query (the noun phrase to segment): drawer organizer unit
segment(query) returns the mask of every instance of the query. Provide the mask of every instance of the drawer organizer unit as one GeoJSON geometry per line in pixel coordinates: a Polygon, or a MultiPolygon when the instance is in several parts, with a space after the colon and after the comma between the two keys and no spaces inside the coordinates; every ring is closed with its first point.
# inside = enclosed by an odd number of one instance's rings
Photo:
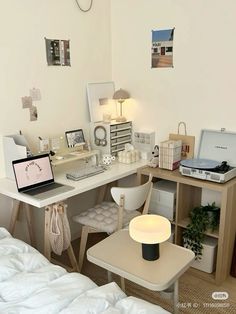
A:
{"type": "Polygon", "coordinates": [[[127,121],[125,122],[116,122],[108,123],[98,122],[92,124],[91,133],[92,142],[91,144],[93,149],[100,149],[102,154],[110,154],[116,156],[119,151],[123,151],[125,148],[125,144],[132,143],[132,121],[127,121]]]}

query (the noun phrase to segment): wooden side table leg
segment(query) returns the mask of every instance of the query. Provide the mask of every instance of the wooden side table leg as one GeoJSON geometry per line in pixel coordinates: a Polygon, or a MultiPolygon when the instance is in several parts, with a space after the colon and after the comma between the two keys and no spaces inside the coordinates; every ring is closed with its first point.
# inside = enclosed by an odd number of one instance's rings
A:
{"type": "Polygon", "coordinates": [[[11,235],[13,235],[15,228],[16,223],[19,213],[20,208],[20,204],[21,202],[17,200],[13,199],[13,204],[11,217],[9,227],[9,231],[11,235]]]}
{"type": "Polygon", "coordinates": [[[49,239],[49,228],[50,220],[52,209],[52,207],[51,206],[47,206],[45,209],[45,216],[44,233],[44,255],[50,262],[51,258],[51,247],[49,239]]]}
{"type": "Polygon", "coordinates": [[[174,310],[174,314],[177,314],[178,312],[178,301],[179,297],[178,280],[176,280],[174,284],[174,289],[173,302],[174,310]]]}
{"type": "Polygon", "coordinates": [[[24,203],[25,210],[26,214],[26,217],[28,228],[30,240],[30,244],[34,247],[36,247],[36,241],[34,231],[33,225],[33,221],[32,206],[26,203],[24,203]]]}

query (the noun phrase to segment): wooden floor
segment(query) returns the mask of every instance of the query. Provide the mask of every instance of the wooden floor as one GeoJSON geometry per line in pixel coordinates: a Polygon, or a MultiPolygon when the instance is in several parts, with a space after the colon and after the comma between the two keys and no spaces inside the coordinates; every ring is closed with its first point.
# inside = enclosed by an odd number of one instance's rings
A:
{"type": "MultiPolygon", "coordinates": [[[[212,313],[216,314],[227,313],[233,314],[236,313],[236,278],[229,276],[227,280],[221,285],[217,286],[198,277],[194,276],[190,269],[180,278],[179,285],[179,313],[212,313]],[[222,301],[216,301],[212,299],[212,293],[216,291],[225,292],[229,294],[228,300],[222,301]]],[[[135,296],[146,300],[152,303],[157,304],[169,311],[172,311],[172,303],[171,299],[156,292],[151,291],[126,280],[126,294],[135,296]]],[[[86,258],[81,273],[89,277],[98,285],[102,285],[107,283],[107,272],[103,269],[89,262],[88,262],[86,258]]],[[[87,247],[88,248],[104,238],[106,234],[90,234],[87,247]]],[[[72,244],[77,258],[78,258],[79,246],[79,240],[75,240],[72,244]]],[[[64,263],[68,263],[67,255],[63,253],[62,257],[55,257],[64,263]]],[[[120,285],[120,278],[113,274],[113,279],[120,285]]]]}

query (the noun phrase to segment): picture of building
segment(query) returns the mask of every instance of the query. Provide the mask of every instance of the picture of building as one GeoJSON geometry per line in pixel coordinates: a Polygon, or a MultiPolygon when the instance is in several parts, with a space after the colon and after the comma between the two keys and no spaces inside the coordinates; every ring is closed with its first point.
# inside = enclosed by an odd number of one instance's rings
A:
{"type": "Polygon", "coordinates": [[[163,67],[173,67],[173,41],[174,29],[170,29],[166,30],[162,30],[152,31],[152,68],[163,67]]]}

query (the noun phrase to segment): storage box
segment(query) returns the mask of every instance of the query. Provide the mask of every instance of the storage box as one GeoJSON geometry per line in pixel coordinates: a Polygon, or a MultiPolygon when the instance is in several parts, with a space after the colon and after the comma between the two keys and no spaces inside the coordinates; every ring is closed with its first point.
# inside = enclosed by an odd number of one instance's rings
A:
{"type": "Polygon", "coordinates": [[[176,203],[176,183],[171,181],[165,180],[161,180],[159,181],[154,183],[153,186],[150,202],[149,208],[149,212],[151,213],[160,215],[165,217],[171,221],[175,220],[174,219],[176,203]]]}
{"type": "Polygon", "coordinates": [[[175,140],[168,140],[160,143],[159,152],[159,167],[162,168],[170,170],[174,170],[178,168],[180,163],[181,158],[182,142],[181,140],[173,141],[175,140]]]}
{"type": "Polygon", "coordinates": [[[147,160],[149,160],[150,159],[152,155],[152,151],[155,144],[155,133],[153,130],[152,132],[146,131],[135,131],[134,134],[133,143],[135,148],[140,151],[141,158],[147,160]]]}
{"type": "Polygon", "coordinates": [[[217,239],[210,237],[206,237],[203,242],[203,247],[202,256],[201,260],[195,260],[191,266],[195,268],[205,272],[210,273],[214,272],[216,267],[216,263],[217,247],[218,243],[217,239]]]}

